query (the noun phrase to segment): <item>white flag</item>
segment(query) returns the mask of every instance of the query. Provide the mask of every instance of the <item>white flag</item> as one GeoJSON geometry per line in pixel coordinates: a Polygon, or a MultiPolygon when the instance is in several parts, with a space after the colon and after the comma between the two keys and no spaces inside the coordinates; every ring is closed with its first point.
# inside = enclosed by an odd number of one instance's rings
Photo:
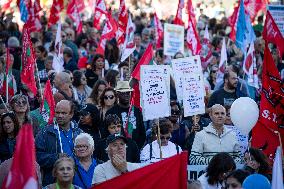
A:
{"type": "Polygon", "coordinates": [[[130,14],[128,17],[127,29],[126,30],[126,35],[122,50],[121,61],[122,62],[128,57],[132,54],[135,49],[134,37],[135,27],[134,23],[133,23],[130,14]]]}
{"type": "Polygon", "coordinates": [[[254,42],[251,42],[250,45],[247,55],[243,63],[243,69],[246,74],[248,77],[248,85],[249,85],[258,89],[259,88],[258,77],[257,73],[256,62],[254,46],[254,42]]]}
{"type": "Polygon", "coordinates": [[[274,160],[272,176],[272,185],[271,189],[284,189],[283,184],[283,177],[282,160],[282,150],[280,146],[277,147],[276,155],[274,160]]]}
{"type": "Polygon", "coordinates": [[[56,35],[55,46],[55,53],[53,59],[52,67],[56,72],[60,72],[64,70],[63,64],[64,66],[63,51],[62,47],[61,30],[61,22],[59,19],[58,26],[56,35]]]}
{"type": "Polygon", "coordinates": [[[219,68],[217,74],[217,79],[216,81],[217,83],[223,81],[224,74],[225,70],[225,67],[227,63],[227,54],[226,47],[225,38],[223,38],[222,46],[221,51],[221,55],[219,64],[219,68]]]}

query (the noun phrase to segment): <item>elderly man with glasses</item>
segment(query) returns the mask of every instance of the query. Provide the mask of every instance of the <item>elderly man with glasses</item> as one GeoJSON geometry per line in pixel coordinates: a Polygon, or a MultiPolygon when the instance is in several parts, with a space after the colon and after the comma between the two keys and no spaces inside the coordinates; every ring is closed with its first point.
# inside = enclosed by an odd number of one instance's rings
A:
{"type": "Polygon", "coordinates": [[[128,141],[125,137],[120,134],[112,134],[114,135],[109,135],[107,139],[107,146],[106,150],[110,159],[106,162],[97,166],[95,169],[93,178],[92,183],[93,185],[98,184],[116,177],[139,168],[139,164],[135,163],[130,163],[126,161],[126,145],[128,141]]]}
{"type": "MultiPolygon", "coordinates": [[[[171,133],[172,127],[172,123],[167,119],[162,119],[164,120],[159,120],[160,134],[161,143],[162,159],[170,157],[175,155],[181,152],[182,151],[181,147],[171,142],[170,140],[172,136],[171,133]]],[[[159,139],[155,140],[151,143],[146,145],[142,150],[140,155],[140,159],[141,163],[146,165],[152,163],[156,162],[161,160],[160,153],[160,148],[158,140],[159,139]]],[[[156,137],[158,137],[157,134],[157,126],[156,129],[156,137]]]]}
{"type": "Polygon", "coordinates": [[[76,137],[74,146],[75,160],[75,175],[72,183],[84,189],[87,189],[91,187],[91,183],[96,165],[97,165],[97,161],[92,157],[94,150],[94,141],[91,135],[90,135],[86,133],[81,133],[76,137]]]}

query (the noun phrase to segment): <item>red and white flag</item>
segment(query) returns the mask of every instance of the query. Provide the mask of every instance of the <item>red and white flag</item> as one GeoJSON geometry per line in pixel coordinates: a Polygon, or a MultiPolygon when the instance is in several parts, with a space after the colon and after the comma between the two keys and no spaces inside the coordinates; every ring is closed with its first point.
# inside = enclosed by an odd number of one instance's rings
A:
{"type": "Polygon", "coordinates": [[[13,0],[7,0],[6,2],[4,1],[0,2],[0,5],[2,10],[0,11],[5,12],[11,7],[11,4],[13,0]]]}
{"type": "Polygon", "coordinates": [[[266,12],[266,5],[268,4],[268,0],[245,0],[244,2],[245,10],[249,13],[252,23],[255,19],[255,18],[260,11],[266,12]]]}
{"type": "Polygon", "coordinates": [[[52,91],[52,89],[51,84],[49,79],[46,83],[44,91],[43,99],[41,105],[40,110],[41,114],[43,117],[45,122],[52,125],[55,114],[55,103],[52,91]]]}
{"type": "Polygon", "coordinates": [[[16,145],[14,154],[12,164],[7,177],[5,179],[2,185],[1,189],[37,189],[38,187],[38,183],[37,179],[35,163],[36,163],[35,150],[33,131],[32,125],[28,124],[24,124],[21,128],[17,137],[16,145]]]}
{"type": "Polygon", "coordinates": [[[118,46],[121,47],[124,43],[127,25],[129,20],[129,15],[126,8],[125,4],[125,0],[120,0],[119,14],[118,17],[118,29],[116,33],[116,38],[118,46]]]}
{"type": "Polygon", "coordinates": [[[196,28],[193,23],[190,17],[189,19],[187,33],[187,39],[186,37],[187,43],[187,45],[190,50],[191,50],[193,55],[197,55],[200,54],[201,49],[202,47],[200,42],[199,37],[197,33],[196,28]]]}
{"type": "Polygon", "coordinates": [[[173,24],[184,26],[184,23],[182,19],[182,10],[184,7],[184,0],[179,0],[179,2],[176,15],[174,21],[173,19],[173,24]]]}
{"type": "Polygon", "coordinates": [[[248,52],[243,64],[243,69],[246,74],[248,77],[248,85],[249,85],[258,89],[259,89],[259,84],[256,65],[255,51],[254,47],[254,43],[252,42],[250,45],[248,52]]]}
{"type": "Polygon", "coordinates": [[[82,23],[79,12],[78,7],[77,0],[71,0],[68,5],[67,8],[67,13],[70,18],[74,21],[76,25],[76,29],[77,33],[81,33],[82,31],[83,24],[82,23]]]}
{"type": "Polygon", "coordinates": [[[108,18],[104,26],[100,40],[98,48],[96,49],[96,53],[99,54],[104,55],[105,48],[106,42],[106,41],[115,37],[116,35],[117,29],[117,25],[116,20],[114,20],[110,13],[108,13],[107,18],[108,18]]]}
{"type": "Polygon", "coordinates": [[[58,24],[57,32],[56,34],[55,45],[54,49],[55,47],[55,53],[53,59],[52,67],[56,72],[60,72],[64,70],[63,64],[64,66],[63,51],[62,43],[61,32],[61,21],[59,21],[58,24]]]}
{"type": "Polygon", "coordinates": [[[128,17],[128,22],[126,30],[126,35],[124,43],[122,49],[121,62],[122,62],[133,53],[135,49],[134,36],[135,29],[135,25],[132,21],[131,16],[128,17]]]}
{"type": "Polygon", "coordinates": [[[29,11],[28,9],[29,15],[27,23],[29,25],[29,29],[31,32],[35,31],[39,31],[43,28],[42,27],[40,20],[40,12],[42,9],[40,4],[40,0],[35,0],[33,6],[31,1],[30,0],[29,11]]]}
{"type": "Polygon", "coordinates": [[[163,34],[164,31],[163,30],[162,24],[159,19],[155,11],[154,15],[154,19],[155,33],[156,45],[156,49],[161,48],[162,46],[163,34]]]}
{"type": "Polygon", "coordinates": [[[94,12],[94,18],[93,25],[98,31],[100,28],[100,21],[103,15],[107,15],[108,13],[106,8],[105,1],[103,0],[97,0],[94,12]]]}
{"type": "Polygon", "coordinates": [[[277,47],[280,53],[280,55],[283,55],[284,51],[284,39],[279,29],[269,11],[267,11],[266,18],[262,34],[264,40],[268,42],[269,43],[274,43],[277,47]]]}
{"type": "Polygon", "coordinates": [[[186,12],[191,19],[195,27],[196,27],[196,20],[195,16],[196,16],[194,12],[194,9],[192,4],[192,0],[189,0],[187,1],[186,12]]]}
{"type": "Polygon", "coordinates": [[[219,83],[217,82],[223,81],[223,80],[225,69],[227,62],[227,54],[226,45],[225,38],[223,38],[221,51],[221,55],[219,65],[219,69],[218,69],[216,82],[219,83]]]}
{"type": "Polygon", "coordinates": [[[60,14],[64,7],[64,1],[62,0],[53,0],[53,2],[50,12],[49,20],[48,25],[49,27],[53,25],[57,24],[57,23],[60,18],[60,14]]]}
{"type": "Polygon", "coordinates": [[[85,8],[85,4],[84,0],[76,0],[77,8],[79,13],[83,11],[85,8]]]}
{"type": "Polygon", "coordinates": [[[22,40],[23,42],[22,58],[21,75],[20,75],[22,83],[36,96],[37,92],[37,90],[35,78],[35,66],[36,62],[35,53],[32,44],[29,34],[30,32],[27,25],[25,24],[23,28],[23,35],[22,40]]]}

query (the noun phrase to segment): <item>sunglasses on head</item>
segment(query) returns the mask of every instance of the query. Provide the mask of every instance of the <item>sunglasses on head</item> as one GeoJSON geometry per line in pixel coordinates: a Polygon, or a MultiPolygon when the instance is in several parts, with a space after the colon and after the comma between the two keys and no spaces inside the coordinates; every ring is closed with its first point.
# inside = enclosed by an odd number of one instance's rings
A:
{"type": "Polygon", "coordinates": [[[106,96],[108,95],[104,96],[104,98],[105,100],[110,99],[110,100],[114,99],[114,95],[112,95],[106,96]]]}

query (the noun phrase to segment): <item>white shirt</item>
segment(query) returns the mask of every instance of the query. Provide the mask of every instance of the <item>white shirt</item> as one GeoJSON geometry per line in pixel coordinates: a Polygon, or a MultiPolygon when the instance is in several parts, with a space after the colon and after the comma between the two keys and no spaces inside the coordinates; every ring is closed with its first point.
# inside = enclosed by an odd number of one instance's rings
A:
{"type": "MultiPolygon", "coordinates": [[[[112,164],[110,160],[108,160],[108,161],[102,164],[97,165],[95,168],[93,177],[92,182],[92,184],[96,184],[109,180],[113,178],[121,175],[121,172],[115,168],[112,164]]],[[[133,163],[131,163],[127,162],[127,169],[128,171],[132,171],[136,169],[140,168],[139,164],[133,163]]]]}
{"type": "MultiPolygon", "coordinates": [[[[146,165],[152,163],[160,161],[160,149],[157,140],[156,140],[152,142],[152,157],[150,160],[150,144],[147,144],[142,150],[140,155],[140,159],[141,163],[146,165]]],[[[167,146],[161,146],[162,156],[163,159],[166,158],[173,156],[177,154],[177,149],[176,144],[173,143],[169,141],[167,146]]],[[[182,150],[178,145],[179,151],[178,149],[179,153],[183,151],[182,150]]]]}
{"type": "Polygon", "coordinates": [[[221,189],[222,187],[222,185],[220,184],[216,185],[218,184],[213,185],[209,184],[207,179],[209,178],[204,175],[207,173],[205,173],[201,175],[198,179],[200,182],[202,186],[202,189],[221,189]]]}

